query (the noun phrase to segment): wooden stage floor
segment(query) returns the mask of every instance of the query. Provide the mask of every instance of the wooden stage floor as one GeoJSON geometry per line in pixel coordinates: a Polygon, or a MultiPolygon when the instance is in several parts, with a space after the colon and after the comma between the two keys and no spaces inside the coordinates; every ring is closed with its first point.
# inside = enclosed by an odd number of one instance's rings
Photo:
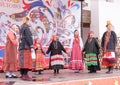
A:
{"type": "MultiPolygon", "coordinates": [[[[66,69],[62,70],[60,70],[60,74],[56,75],[54,75],[52,70],[45,70],[43,74],[42,75],[38,75],[38,74],[33,72],[29,72],[29,73],[31,76],[35,76],[38,81],[24,81],[19,78],[15,79],[11,79],[7,78],[6,80],[5,75],[5,73],[0,73],[0,85],[120,85],[120,70],[116,69],[113,70],[115,71],[111,74],[108,74],[104,73],[108,70],[106,69],[101,69],[103,70],[96,72],[98,73],[88,73],[88,71],[86,70],[82,71],[79,73],[74,73],[72,70],[66,69]]],[[[19,77],[19,72],[17,72],[16,73],[19,77]]]]}

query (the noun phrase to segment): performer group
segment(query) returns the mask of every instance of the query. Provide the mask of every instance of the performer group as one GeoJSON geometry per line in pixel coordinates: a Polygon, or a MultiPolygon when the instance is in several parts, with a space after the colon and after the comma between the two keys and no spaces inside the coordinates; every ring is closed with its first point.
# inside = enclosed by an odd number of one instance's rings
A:
{"type": "MultiPolygon", "coordinates": [[[[8,78],[18,78],[18,76],[14,73],[18,70],[18,66],[19,66],[20,78],[23,80],[32,80],[32,77],[27,73],[30,71],[34,68],[35,71],[39,73],[37,74],[42,74],[44,70],[46,63],[44,57],[44,56],[48,56],[50,53],[49,64],[49,69],[52,69],[54,75],[58,75],[60,73],[60,69],[63,69],[64,67],[65,62],[64,60],[63,53],[66,54],[67,57],[68,53],[67,51],[59,40],[59,38],[55,33],[52,37],[52,40],[48,47],[46,53],[44,50],[41,44],[41,42],[42,40],[38,37],[33,40],[32,33],[30,29],[30,25],[29,21],[30,21],[28,17],[27,18],[26,16],[25,21],[22,26],[19,26],[15,24],[12,25],[8,33],[7,33],[5,50],[5,54],[3,60],[3,69],[6,73],[5,77],[8,78]],[[34,53],[35,59],[32,59],[32,53],[34,53]],[[19,33],[20,35],[19,40],[16,35],[19,33]]],[[[103,35],[101,41],[101,45],[99,42],[98,44],[98,39],[94,37],[94,32],[92,31],[91,30],[88,34],[88,36],[84,46],[83,43],[82,39],[79,34],[79,31],[77,30],[74,31],[74,35],[72,39],[71,37],[71,41],[70,48],[71,48],[70,59],[68,69],[73,70],[74,73],[78,73],[85,68],[85,65],[89,71],[87,72],[90,73],[95,73],[99,70],[101,70],[101,65],[106,66],[108,70],[106,73],[111,74],[109,73],[113,73],[113,69],[116,64],[116,55],[117,37],[116,33],[112,30],[112,24],[108,21],[106,26],[107,30],[103,35]],[[100,56],[102,56],[102,62],[100,62],[100,56]],[[101,51],[99,50],[102,50],[102,55],[100,55],[101,51]]]]}

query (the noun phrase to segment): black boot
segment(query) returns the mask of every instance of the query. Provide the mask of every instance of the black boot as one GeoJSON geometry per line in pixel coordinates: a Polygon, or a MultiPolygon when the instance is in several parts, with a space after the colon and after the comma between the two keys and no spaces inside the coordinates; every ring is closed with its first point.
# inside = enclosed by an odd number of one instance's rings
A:
{"type": "Polygon", "coordinates": [[[109,74],[110,72],[110,67],[106,67],[108,68],[108,71],[105,73],[109,74]]]}
{"type": "Polygon", "coordinates": [[[96,73],[96,70],[93,70],[93,73],[96,73]]]}
{"type": "Polygon", "coordinates": [[[93,71],[91,70],[87,73],[93,73],[93,71]]]}
{"type": "Polygon", "coordinates": [[[113,73],[113,67],[109,66],[108,69],[108,71],[106,73],[108,74],[113,73]]]}
{"type": "Polygon", "coordinates": [[[54,74],[58,73],[57,72],[56,68],[55,70],[54,68],[54,74]]]}
{"type": "Polygon", "coordinates": [[[57,74],[59,74],[59,69],[57,69],[57,74]]]}
{"type": "Polygon", "coordinates": [[[110,69],[110,73],[113,73],[113,67],[111,65],[110,69]]]}
{"type": "Polygon", "coordinates": [[[42,74],[42,71],[40,70],[39,69],[38,74],[42,74]]]}

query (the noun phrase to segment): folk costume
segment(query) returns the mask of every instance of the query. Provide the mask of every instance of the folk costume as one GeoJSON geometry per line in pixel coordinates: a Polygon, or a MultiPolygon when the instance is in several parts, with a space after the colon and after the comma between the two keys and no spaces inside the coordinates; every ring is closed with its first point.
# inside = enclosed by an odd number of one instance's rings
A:
{"type": "Polygon", "coordinates": [[[100,70],[100,65],[98,55],[100,53],[99,50],[100,49],[99,45],[97,41],[94,37],[89,37],[90,34],[94,32],[91,31],[88,36],[88,38],[84,46],[83,52],[85,52],[86,65],[88,68],[89,71],[90,69],[89,73],[96,73],[97,70],[100,70]]]}
{"type": "MultiPolygon", "coordinates": [[[[107,66],[108,70],[106,73],[112,73],[113,71],[113,67],[114,67],[116,63],[115,50],[117,43],[117,37],[115,32],[113,31],[106,31],[103,35],[101,45],[103,49],[103,54],[102,65],[107,66]]],[[[110,25],[112,24],[107,24],[110,25]]]]}
{"type": "Polygon", "coordinates": [[[5,51],[5,55],[3,59],[3,69],[6,73],[7,71],[6,78],[7,78],[10,77],[8,78],[17,77],[14,73],[13,75],[13,72],[17,71],[17,51],[18,41],[15,33],[12,29],[12,27],[8,33],[7,32],[6,42],[5,51]]]}
{"type": "Polygon", "coordinates": [[[19,57],[20,63],[20,70],[21,78],[24,80],[29,80],[30,78],[28,75],[28,71],[32,69],[32,61],[31,52],[31,48],[33,48],[33,43],[32,34],[29,27],[30,27],[28,24],[24,23],[21,28],[20,33],[20,40],[19,47],[20,57],[19,55],[20,59],[19,57]]]}
{"type": "Polygon", "coordinates": [[[72,39],[71,43],[72,41],[72,50],[70,59],[69,68],[76,71],[75,72],[75,73],[79,73],[80,70],[83,70],[84,65],[83,67],[83,63],[82,59],[83,61],[82,57],[82,53],[83,43],[81,38],[79,37],[74,37],[74,39],[72,39]]]}
{"type": "Polygon", "coordinates": [[[44,57],[45,53],[44,52],[41,44],[36,42],[41,39],[37,38],[35,40],[34,47],[36,56],[35,63],[35,70],[39,72],[40,75],[43,71],[46,64],[45,61],[44,57]]]}
{"type": "Polygon", "coordinates": [[[54,74],[58,74],[59,73],[59,69],[62,69],[64,66],[64,59],[62,55],[62,51],[64,51],[66,54],[66,51],[62,45],[58,40],[55,41],[54,39],[50,44],[46,53],[48,53],[46,54],[50,53],[50,65],[49,65],[51,69],[55,70],[54,71],[54,74]]]}
{"type": "Polygon", "coordinates": [[[114,31],[110,31],[112,32],[105,32],[103,35],[102,40],[102,44],[101,42],[103,49],[103,60],[102,58],[103,62],[102,60],[102,65],[107,66],[109,70],[108,72],[111,72],[109,71],[113,70],[113,65],[114,67],[116,63],[115,52],[115,48],[117,44],[117,39],[116,35],[114,31]]]}

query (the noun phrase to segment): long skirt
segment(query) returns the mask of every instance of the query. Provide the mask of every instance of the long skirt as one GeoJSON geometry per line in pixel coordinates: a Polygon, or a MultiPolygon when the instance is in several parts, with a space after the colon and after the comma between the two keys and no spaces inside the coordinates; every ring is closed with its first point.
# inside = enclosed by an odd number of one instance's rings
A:
{"type": "Polygon", "coordinates": [[[85,60],[86,58],[86,63],[85,63],[88,68],[88,70],[100,70],[100,65],[98,57],[95,53],[88,53],[84,56],[86,56],[85,60]]]}
{"type": "Polygon", "coordinates": [[[46,65],[43,53],[39,50],[36,50],[36,57],[35,61],[36,59],[35,64],[35,70],[45,70],[43,69],[47,66],[46,65]]]}
{"type": "Polygon", "coordinates": [[[72,49],[71,58],[70,56],[70,61],[69,68],[73,70],[83,70],[84,65],[83,67],[83,60],[82,62],[83,58],[82,60],[82,54],[80,48],[80,46],[76,45],[74,45],[72,49]]]}
{"type": "Polygon", "coordinates": [[[103,55],[102,61],[102,65],[104,66],[108,66],[106,67],[111,66],[115,66],[116,62],[115,52],[105,52],[103,55]]]}
{"type": "Polygon", "coordinates": [[[31,50],[20,50],[20,54],[19,58],[20,62],[20,68],[27,69],[32,69],[32,61],[31,50]]]}
{"type": "Polygon", "coordinates": [[[60,69],[64,68],[64,59],[62,55],[54,55],[50,57],[50,68],[53,69],[60,69]]]}

